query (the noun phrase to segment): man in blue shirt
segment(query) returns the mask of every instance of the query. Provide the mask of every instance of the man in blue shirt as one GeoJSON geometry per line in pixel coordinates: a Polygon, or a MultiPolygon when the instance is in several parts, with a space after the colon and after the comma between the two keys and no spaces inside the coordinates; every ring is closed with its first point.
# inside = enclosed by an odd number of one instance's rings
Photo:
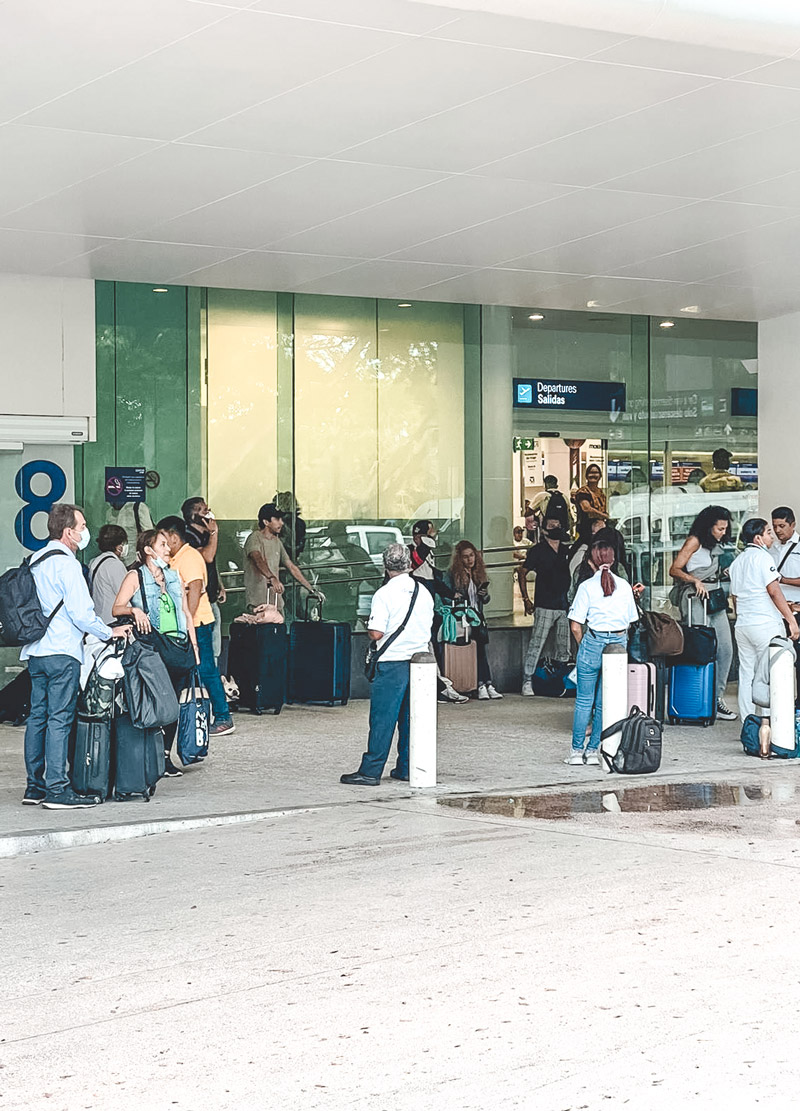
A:
{"type": "Polygon", "coordinates": [[[110,628],[98,618],[75,551],[86,547],[90,538],[84,515],[79,507],[57,502],[51,508],[48,519],[49,544],[31,560],[30,566],[44,615],[54,613],[44,637],[23,647],[19,657],[27,662],[32,685],[31,710],[26,729],[24,751],[28,784],[22,802],[29,805],[43,804],[48,810],[94,806],[101,799],[78,795],[71,789],[67,772],[68,743],[75,714],[83,649],[83,634],[92,634],[102,641],[127,634],[127,628],[110,628]],[[53,551],[59,555],[42,560],[44,553],[53,551]]]}

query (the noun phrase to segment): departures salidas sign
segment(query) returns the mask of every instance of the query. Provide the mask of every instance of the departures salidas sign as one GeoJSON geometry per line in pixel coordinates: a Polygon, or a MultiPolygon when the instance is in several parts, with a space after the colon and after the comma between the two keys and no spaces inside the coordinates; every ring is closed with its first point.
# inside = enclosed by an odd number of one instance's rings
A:
{"type": "Polygon", "coordinates": [[[615,413],[625,412],[626,390],[625,383],[570,380],[551,380],[539,378],[513,378],[513,404],[515,408],[530,409],[549,409],[596,411],[615,413]]]}

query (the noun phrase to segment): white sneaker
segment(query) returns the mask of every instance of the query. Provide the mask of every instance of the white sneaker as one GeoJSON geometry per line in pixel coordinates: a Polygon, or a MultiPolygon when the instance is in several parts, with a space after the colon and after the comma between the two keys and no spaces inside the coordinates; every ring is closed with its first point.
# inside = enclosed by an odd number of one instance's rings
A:
{"type": "Polygon", "coordinates": [[[468,697],[461,694],[451,687],[447,687],[438,695],[438,702],[442,703],[461,704],[469,701],[468,697]]]}
{"type": "Polygon", "coordinates": [[[494,700],[503,698],[503,695],[499,692],[496,689],[492,683],[486,683],[486,689],[489,698],[494,700]]]}
{"type": "Polygon", "coordinates": [[[585,763],[583,751],[577,751],[573,750],[570,755],[564,761],[565,764],[577,766],[582,765],[585,763]]]}
{"type": "Polygon", "coordinates": [[[533,697],[535,693],[533,689],[531,680],[525,680],[522,685],[521,692],[522,696],[529,697],[533,697]]]}
{"type": "Polygon", "coordinates": [[[597,752],[593,751],[586,752],[585,761],[585,765],[595,766],[599,766],[601,762],[597,752]]]}
{"type": "Polygon", "coordinates": [[[724,701],[720,699],[717,704],[716,717],[721,720],[730,721],[736,720],[739,715],[730,709],[724,701]]]}
{"type": "Polygon", "coordinates": [[[488,689],[486,684],[483,683],[478,685],[477,698],[480,700],[489,700],[491,696],[488,689]]]}

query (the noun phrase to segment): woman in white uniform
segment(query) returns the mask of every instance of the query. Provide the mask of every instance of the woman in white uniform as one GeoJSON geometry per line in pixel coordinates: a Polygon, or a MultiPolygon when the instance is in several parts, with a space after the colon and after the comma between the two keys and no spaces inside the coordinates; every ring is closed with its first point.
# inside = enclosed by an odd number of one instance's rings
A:
{"type": "MultiPolygon", "coordinates": [[[[724,506],[710,505],[701,511],[692,524],[687,538],[670,567],[670,574],[675,583],[669,599],[680,609],[682,621],[702,625],[705,620],[704,600],[711,591],[719,586],[722,576],[720,565],[721,545],[731,542],[731,514],[724,506]]],[[[726,604],[724,609],[708,614],[708,624],[715,629],[717,638],[716,679],[717,719],[734,721],[737,715],[725,704],[724,697],[733,657],[733,641],[726,604]]]]}
{"type": "Polygon", "coordinates": [[[780,577],[769,550],[774,540],[771,525],[764,519],[754,518],[744,522],[740,536],[745,549],[735,560],[730,569],[731,593],[736,609],[735,635],[739,656],[739,711],[742,721],[755,710],[752,700],[752,682],[757,661],[767,649],[772,637],[785,635],[783,620],[788,624],[790,638],[796,641],[800,635],[800,630],[779,586],[780,577]]]}
{"type": "Polygon", "coordinates": [[[616,559],[615,537],[611,530],[603,529],[592,538],[590,550],[592,563],[597,569],[592,576],[580,584],[568,614],[571,630],[578,644],[577,663],[577,687],[570,754],[564,762],[571,765],[598,765],[602,726],[602,694],[601,675],[603,649],[610,644],[627,644],[629,625],[638,618],[633,591],[629,583],[611,572],[616,559]],[[585,753],[586,731],[591,719],[592,723],[591,735],[585,753]]]}

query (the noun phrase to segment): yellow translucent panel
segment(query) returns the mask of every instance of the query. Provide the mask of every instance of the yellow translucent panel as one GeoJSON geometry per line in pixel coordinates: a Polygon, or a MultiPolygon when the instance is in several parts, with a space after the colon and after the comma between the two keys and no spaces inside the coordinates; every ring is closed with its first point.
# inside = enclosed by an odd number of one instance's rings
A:
{"type": "Polygon", "coordinates": [[[277,327],[276,294],[254,291],[210,290],[208,294],[208,500],[218,517],[229,520],[251,519],[259,505],[270,500],[277,489],[277,327]]]}

